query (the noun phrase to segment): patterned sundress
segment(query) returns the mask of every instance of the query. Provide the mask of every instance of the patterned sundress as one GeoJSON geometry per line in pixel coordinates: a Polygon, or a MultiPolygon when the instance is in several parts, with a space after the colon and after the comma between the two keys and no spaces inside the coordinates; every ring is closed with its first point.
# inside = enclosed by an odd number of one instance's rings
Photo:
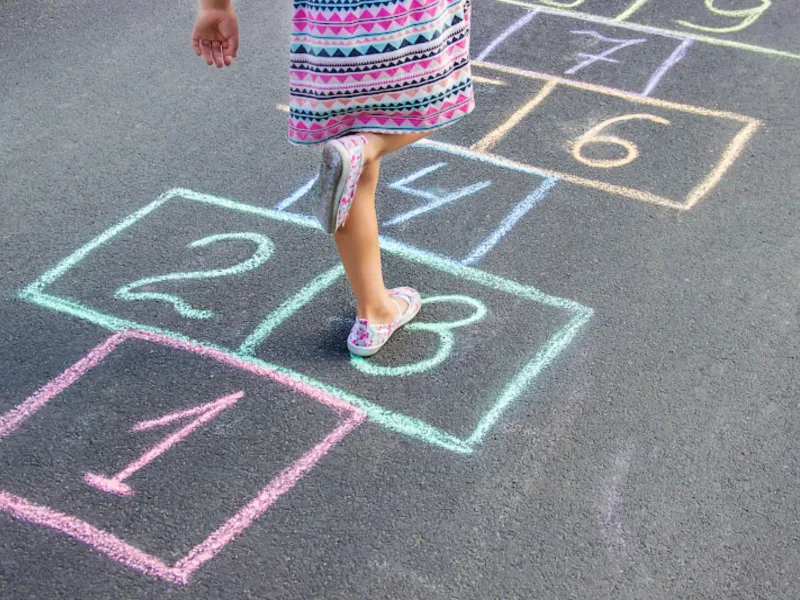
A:
{"type": "Polygon", "coordinates": [[[470,0],[294,0],[291,48],[289,140],[302,146],[316,144],[353,132],[402,133],[429,131],[448,125],[470,113],[474,106],[469,54],[470,26],[470,0]]]}

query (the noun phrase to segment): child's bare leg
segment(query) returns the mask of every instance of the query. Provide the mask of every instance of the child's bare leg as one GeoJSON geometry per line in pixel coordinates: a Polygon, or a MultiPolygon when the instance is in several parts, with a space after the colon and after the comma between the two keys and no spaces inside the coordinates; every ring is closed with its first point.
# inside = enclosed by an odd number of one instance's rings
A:
{"type": "Polygon", "coordinates": [[[365,160],[368,161],[378,159],[428,136],[430,132],[422,132],[410,134],[384,134],[364,133],[363,135],[368,139],[368,143],[365,149],[365,160]]]}
{"type": "MultiPolygon", "coordinates": [[[[378,225],[375,204],[375,193],[378,182],[381,157],[425,137],[427,133],[403,134],[367,134],[368,143],[365,149],[365,164],[345,225],[335,232],[335,241],[350,284],[356,297],[358,316],[374,323],[390,323],[398,316],[398,310],[393,300],[389,298],[383,279],[378,234],[378,225]]],[[[403,301],[399,299],[401,311],[405,309],[403,301]]]]}
{"type": "Polygon", "coordinates": [[[358,316],[376,323],[390,323],[397,315],[397,308],[389,297],[383,281],[378,234],[378,226],[375,205],[375,192],[377,185],[380,166],[380,160],[374,160],[365,164],[345,225],[335,232],[335,241],[351,287],[356,297],[358,316]]]}

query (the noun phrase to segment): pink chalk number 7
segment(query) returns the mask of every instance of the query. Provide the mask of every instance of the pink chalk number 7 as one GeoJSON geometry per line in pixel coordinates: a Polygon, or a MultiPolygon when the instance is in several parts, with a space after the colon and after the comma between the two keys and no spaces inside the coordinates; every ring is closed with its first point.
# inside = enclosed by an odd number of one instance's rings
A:
{"type": "Polygon", "coordinates": [[[139,422],[131,429],[134,433],[163,427],[178,421],[196,417],[189,423],[180,429],[170,434],[138,458],[134,460],[118,473],[111,478],[91,473],[85,473],[84,480],[87,484],[102,491],[122,496],[132,496],[135,492],[125,481],[129,477],[166,452],[193,432],[211,421],[226,409],[232,407],[245,393],[241,391],[191,409],[171,413],[158,419],[139,422]]]}

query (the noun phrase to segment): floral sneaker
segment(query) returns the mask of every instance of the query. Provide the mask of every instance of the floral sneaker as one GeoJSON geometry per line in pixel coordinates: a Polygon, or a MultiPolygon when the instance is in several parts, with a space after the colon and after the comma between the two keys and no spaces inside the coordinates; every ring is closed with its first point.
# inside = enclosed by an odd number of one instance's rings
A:
{"type": "Polygon", "coordinates": [[[421,298],[419,293],[411,288],[403,287],[389,290],[389,295],[398,307],[398,316],[392,323],[370,325],[367,320],[357,317],[349,335],[347,342],[348,348],[352,354],[363,357],[371,356],[377,353],[386,343],[395,331],[409,322],[416,316],[421,307],[421,298]],[[407,302],[406,310],[401,310],[397,297],[407,302]]]}
{"type": "Polygon", "coordinates": [[[315,190],[315,215],[326,233],[332,234],[345,223],[363,169],[364,159],[364,149],[368,140],[362,135],[349,135],[328,142],[323,146],[321,167],[315,190]]]}

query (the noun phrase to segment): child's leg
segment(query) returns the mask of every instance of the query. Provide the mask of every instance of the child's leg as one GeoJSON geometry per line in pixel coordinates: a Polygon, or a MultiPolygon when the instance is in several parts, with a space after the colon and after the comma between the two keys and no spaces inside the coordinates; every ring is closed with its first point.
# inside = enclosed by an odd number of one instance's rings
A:
{"type": "Polygon", "coordinates": [[[365,149],[365,159],[368,163],[371,160],[377,160],[386,155],[422,139],[430,135],[430,132],[419,132],[421,133],[403,134],[382,134],[366,133],[362,134],[367,138],[368,143],[365,149]]]}
{"type": "MultiPolygon", "coordinates": [[[[368,143],[365,149],[365,161],[362,174],[344,226],[335,232],[335,241],[350,284],[356,297],[358,316],[375,323],[391,323],[398,315],[397,305],[389,298],[383,279],[378,234],[378,225],[375,204],[375,193],[378,182],[381,157],[425,137],[427,133],[403,134],[367,134],[368,143]]],[[[405,309],[401,300],[401,309],[405,309]]]]}
{"type": "Polygon", "coordinates": [[[351,287],[356,297],[358,316],[377,323],[390,323],[397,315],[397,308],[389,298],[383,281],[380,251],[378,239],[378,226],[375,205],[375,192],[377,185],[380,166],[380,160],[374,160],[365,164],[345,225],[336,231],[334,238],[351,287]]]}

